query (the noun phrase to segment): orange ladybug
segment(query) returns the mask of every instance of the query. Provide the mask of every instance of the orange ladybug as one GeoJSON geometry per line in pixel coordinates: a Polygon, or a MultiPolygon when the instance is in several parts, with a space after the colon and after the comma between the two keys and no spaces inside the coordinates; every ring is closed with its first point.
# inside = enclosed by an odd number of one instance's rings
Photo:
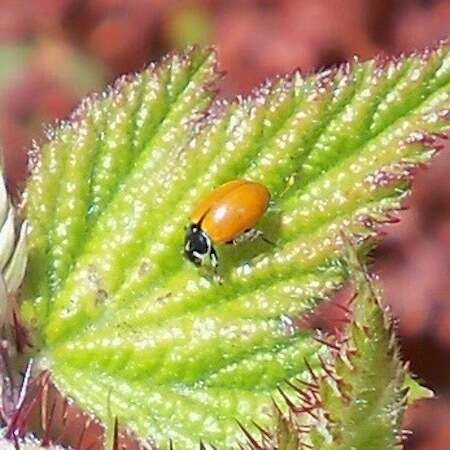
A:
{"type": "Polygon", "coordinates": [[[214,270],[218,265],[218,256],[213,244],[235,244],[239,241],[261,237],[267,242],[271,243],[262,236],[262,232],[253,228],[268,208],[270,200],[270,194],[267,188],[262,184],[245,180],[233,180],[220,186],[210,193],[193,211],[190,217],[191,223],[187,230],[184,249],[186,257],[195,264],[199,266],[204,265],[208,257],[214,270]]]}

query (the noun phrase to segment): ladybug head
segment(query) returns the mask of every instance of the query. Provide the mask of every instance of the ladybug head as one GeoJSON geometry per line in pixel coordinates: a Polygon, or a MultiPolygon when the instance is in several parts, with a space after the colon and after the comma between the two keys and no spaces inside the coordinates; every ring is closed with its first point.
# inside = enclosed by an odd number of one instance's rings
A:
{"type": "Polygon", "coordinates": [[[211,238],[203,231],[199,225],[195,224],[191,224],[187,230],[185,240],[184,252],[186,257],[197,266],[200,266],[204,264],[206,259],[211,257],[215,252],[212,246],[211,238]]]}

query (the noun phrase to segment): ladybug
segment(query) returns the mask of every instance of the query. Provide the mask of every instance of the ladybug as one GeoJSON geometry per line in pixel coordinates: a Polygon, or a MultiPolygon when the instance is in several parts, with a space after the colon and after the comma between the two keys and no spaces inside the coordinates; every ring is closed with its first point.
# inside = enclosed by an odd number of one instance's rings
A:
{"type": "Polygon", "coordinates": [[[245,180],[233,180],[222,185],[215,189],[204,199],[198,205],[193,211],[190,217],[191,223],[186,232],[184,252],[187,258],[197,266],[202,266],[209,259],[211,265],[215,271],[218,265],[218,257],[214,244],[236,244],[241,241],[261,237],[264,241],[273,244],[269,240],[265,239],[262,232],[253,228],[268,208],[270,200],[270,194],[267,188],[262,184],[245,180]]]}

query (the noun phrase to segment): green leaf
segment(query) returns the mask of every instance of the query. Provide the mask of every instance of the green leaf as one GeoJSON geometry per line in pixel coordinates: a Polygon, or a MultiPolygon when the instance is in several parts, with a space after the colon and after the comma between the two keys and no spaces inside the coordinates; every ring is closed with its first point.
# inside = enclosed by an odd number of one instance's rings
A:
{"type": "Polygon", "coordinates": [[[377,234],[371,224],[388,219],[408,192],[410,169],[428,160],[433,153],[434,134],[448,131],[450,60],[448,48],[444,47],[395,60],[351,64],[306,78],[297,73],[268,82],[248,98],[211,104],[217,73],[214,52],[194,49],[183,55],[174,54],[136,76],[123,78],[104,94],[87,99],[70,121],[52,131],[27,187],[26,202],[30,225],[30,263],[24,290],[23,314],[34,327],[38,367],[48,368],[60,389],[105,422],[115,416],[144,439],[150,438],[163,448],[171,438],[182,449],[197,448],[199,441],[227,449],[243,436],[238,423],[247,430],[273,425],[272,401],[281,382],[305,374],[305,357],[317,368],[317,343],[290,319],[309,310],[343,283],[348,275],[341,263],[343,251],[340,229],[359,236],[361,253],[367,250],[366,239],[377,234]],[[183,239],[190,211],[200,199],[221,183],[243,177],[266,184],[272,194],[272,206],[259,225],[275,247],[260,241],[220,248],[222,285],[183,258],[183,239]]]}

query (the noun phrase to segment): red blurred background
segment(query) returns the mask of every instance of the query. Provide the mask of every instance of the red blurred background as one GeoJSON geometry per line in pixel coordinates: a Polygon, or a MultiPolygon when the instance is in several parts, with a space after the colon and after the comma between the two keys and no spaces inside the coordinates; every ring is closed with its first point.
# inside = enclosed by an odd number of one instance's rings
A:
{"type": "MultiPolygon", "coordinates": [[[[136,70],[170,50],[194,43],[212,43],[218,47],[221,67],[229,73],[222,83],[222,95],[227,96],[247,92],[266,77],[298,67],[308,72],[344,61],[356,54],[365,59],[378,53],[393,54],[427,46],[450,35],[450,1],[443,0],[179,0],[1,0],[0,15],[0,145],[4,152],[7,177],[12,190],[21,189],[26,173],[26,148],[42,135],[44,124],[67,115],[84,94],[99,89],[122,73],[136,70]]],[[[377,268],[381,274],[387,298],[399,319],[399,330],[405,355],[411,361],[413,370],[438,394],[438,400],[423,402],[408,413],[406,426],[415,431],[407,445],[408,450],[445,450],[450,446],[450,147],[440,153],[430,168],[419,172],[413,197],[408,201],[409,210],[402,214],[402,223],[388,228],[385,242],[377,252],[377,268]]]]}

